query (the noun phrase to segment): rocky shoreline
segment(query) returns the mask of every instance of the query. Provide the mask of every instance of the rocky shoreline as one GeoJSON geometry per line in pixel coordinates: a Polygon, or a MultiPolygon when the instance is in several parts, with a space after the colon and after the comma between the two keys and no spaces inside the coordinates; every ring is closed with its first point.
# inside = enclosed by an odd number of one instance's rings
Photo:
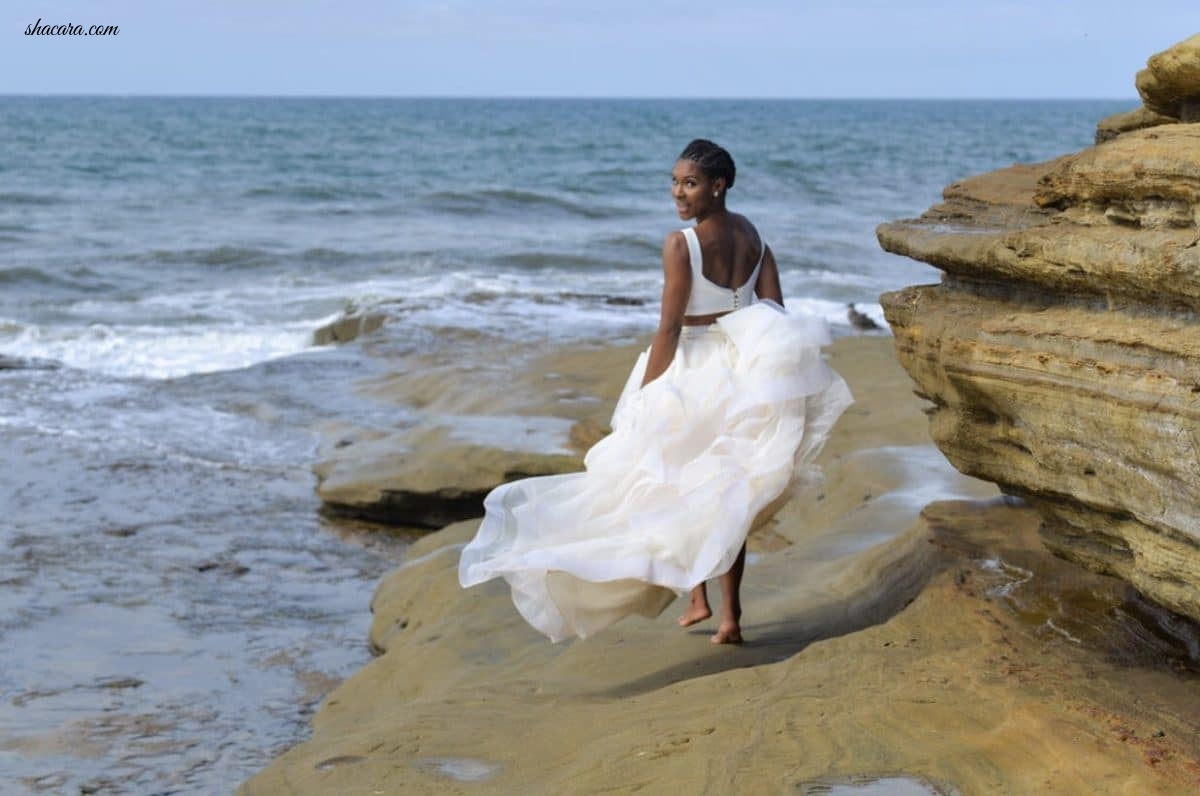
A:
{"type": "Polygon", "coordinates": [[[414,360],[361,390],[414,414],[388,430],[330,423],[318,476],[328,510],[438,530],[424,535],[374,593],[370,642],[378,657],[327,696],[313,721],[313,735],[243,785],[239,794],[412,793],[821,793],[838,784],[879,781],[939,794],[1178,794],[1200,789],[1200,476],[1198,449],[1200,318],[1200,36],[1151,59],[1137,83],[1146,107],[1100,122],[1096,147],[1046,163],[1015,166],[955,183],[923,217],[880,226],[882,247],[943,270],[942,282],[887,293],[882,300],[895,336],[842,337],[828,354],[857,397],[821,452],[826,483],[796,496],[752,532],[744,598],[746,645],[709,645],[707,628],[681,632],[670,610],[657,620],[629,619],[585,642],[551,645],[519,619],[502,582],[463,591],[456,581],[458,553],[478,520],[457,520],[492,485],[519,475],[577,469],[582,451],[601,434],[640,344],[534,352],[491,350],[479,368],[447,355],[414,360]]]}
{"type": "MultiPolygon", "coordinates": [[[[380,656],[326,697],[313,723],[313,738],[291,750],[241,787],[240,794],[414,793],[805,792],[834,783],[899,778],[926,793],[1177,793],[1200,784],[1197,677],[1181,640],[1119,580],[1089,573],[1045,552],[1037,536],[1038,515],[1025,506],[996,497],[995,487],[956,474],[929,443],[926,417],[885,336],[836,340],[830,357],[858,397],[820,456],[828,479],[821,488],[797,497],[753,533],[745,594],[747,644],[737,649],[708,644],[709,629],[679,631],[671,610],[655,621],[631,619],[587,641],[552,646],[517,617],[503,583],[462,591],[456,582],[457,549],[474,531],[476,521],[458,522],[415,543],[406,564],[382,581],[373,600],[372,644],[380,656]]],[[[592,401],[572,401],[602,415],[615,396],[638,346],[555,352],[528,363],[529,380],[502,395],[502,407],[531,399],[548,374],[592,374],[592,401]]]]}

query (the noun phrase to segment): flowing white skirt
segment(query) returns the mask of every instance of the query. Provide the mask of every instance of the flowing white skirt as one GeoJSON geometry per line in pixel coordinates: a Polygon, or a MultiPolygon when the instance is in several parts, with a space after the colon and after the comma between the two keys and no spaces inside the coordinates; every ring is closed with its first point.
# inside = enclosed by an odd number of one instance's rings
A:
{"type": "Polygon", "coordinates": [[[534,627],[555,641],[591,635],[630,613],[655,617],[677,596],[731,568],[757,514],[787,489],[819,475],[812,463],[837,418],[854,400],[841,377],[821,359],[820,348],[831,340],[822,320],[792,314],[766,300],[732,313],[705,327],[685,327],[672,363],[664,374],[640,390],[649,351],[640,355],[614,410],[611,434],[594,445],[585,458],[585,472],[525,479],[497,487],[485,498],[485,516],[475,537],[462,551],[458,577],[465,588],[499,576],[508,580],[517,610],[534,627]]]}

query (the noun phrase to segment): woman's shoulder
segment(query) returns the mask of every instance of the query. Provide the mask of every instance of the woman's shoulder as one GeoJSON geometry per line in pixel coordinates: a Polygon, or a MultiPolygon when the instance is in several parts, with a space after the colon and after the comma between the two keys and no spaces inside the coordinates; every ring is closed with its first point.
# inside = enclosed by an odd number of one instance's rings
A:
{"type": "Polygon", "coordinates": [[[669,270],[674,267],[688,268],[690,261],[689,246],[682,230],[673,230],[666,235],[662,248],[662,255],[664,266],[669,270]]]}
{"type": "Polygon", "coordinates": [[[683,229],[679,229],[668,232],[663,241],[663,253],[673,252],[687,251],[687,241],[683,229]]]}

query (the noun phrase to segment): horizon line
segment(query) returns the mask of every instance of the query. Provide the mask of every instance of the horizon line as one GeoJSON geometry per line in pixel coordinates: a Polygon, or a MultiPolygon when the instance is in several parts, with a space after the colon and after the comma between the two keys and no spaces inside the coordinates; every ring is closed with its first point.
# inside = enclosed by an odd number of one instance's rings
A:
{"type": "Polygon", "coordinates": [[[1142,102],[1136,94],[1130,97],[1077,96],[1073,97],[1001,96],[919,96],[897,97],[863,96],[660,96],[512,94],[508,95],[442,94],[252,94],[188,93],[179,94],[159,93],[86,93],[64,92],[38,93],[14,93],[0,92],[0,98],[151,98],[174,99],[364,99],[443,100],[482,100],[613,101],[655,101],[659,102],[722,101],[786,102],[791,101],[865,101],[879,102],[946,101],[1083,102],[1142,102]]]}

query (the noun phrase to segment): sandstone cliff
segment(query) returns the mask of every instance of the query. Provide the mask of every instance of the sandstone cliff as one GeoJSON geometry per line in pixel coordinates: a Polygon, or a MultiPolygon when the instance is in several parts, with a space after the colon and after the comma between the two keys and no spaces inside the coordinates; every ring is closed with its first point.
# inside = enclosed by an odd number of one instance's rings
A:
{"type": "Polygon", "coordinates": [[[902,364],[931,403],[931,432],[940,449],[960,471],[998,483],[1004,491],[1024,498],[1043,516],[1043,539],[1055,553],[1095,570],[1122,577],[1151,598],[1176,611],[1200,620],[1200,123],[1200,63],[1200,35],[1151,58],[1136,82],[1146,106],[1140,117],[1168,123],[1124,129],[1093,148],[1046,163],[1016,166],[949,185],[942,202],[917,219],[884,224],[876,231],[884,249],[929,263],[945,272],[941,284],[906,288],[881,297],[902,364]]]}

